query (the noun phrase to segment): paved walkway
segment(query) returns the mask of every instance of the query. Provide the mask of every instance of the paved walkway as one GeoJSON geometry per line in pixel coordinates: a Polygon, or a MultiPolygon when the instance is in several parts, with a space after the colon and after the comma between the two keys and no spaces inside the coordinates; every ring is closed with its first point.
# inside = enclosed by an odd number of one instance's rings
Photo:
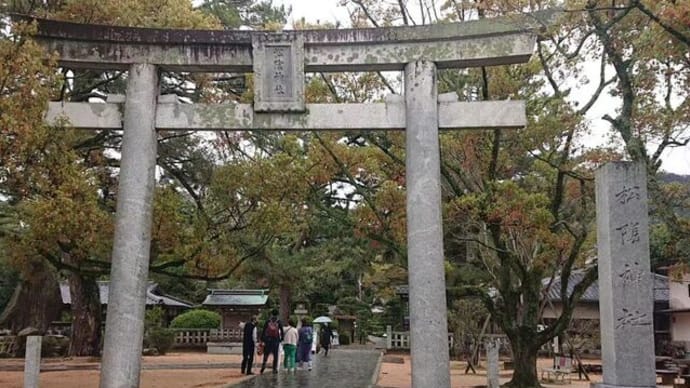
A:
{"type": "MultiPolygon", "coordinates": [[[[372,387],[376,382],[379,364],[380,352],[369,350],[339,349],[331,349],[327,358],[322,355],[316,355],[314,362],[314,367],[312,371],[304,370],[298,370],[293,374],[282,370],[277,374],[272,373],[269,366],[263,374],[237,384],[228,386],[234,388],[325,388],[363,388],[372,387]]],[[[255,365],[255,374],[260,368],[260,363],[255,365]]],[[[271,364],[271,358],[267,365],[271,364]]]]}

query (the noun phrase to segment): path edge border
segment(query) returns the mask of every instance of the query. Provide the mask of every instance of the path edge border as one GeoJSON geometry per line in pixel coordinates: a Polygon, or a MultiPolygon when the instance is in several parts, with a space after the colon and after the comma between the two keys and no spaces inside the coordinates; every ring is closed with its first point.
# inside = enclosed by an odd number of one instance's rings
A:
{"type": "Polygon", "coordinates": [[[384,353],[383,351],[379,351],[379,355],[375,369],[373,374],[371,383],[369,384],[367,388],[376,388],[381,368],[382,362],[382,360],[384,353]]]}

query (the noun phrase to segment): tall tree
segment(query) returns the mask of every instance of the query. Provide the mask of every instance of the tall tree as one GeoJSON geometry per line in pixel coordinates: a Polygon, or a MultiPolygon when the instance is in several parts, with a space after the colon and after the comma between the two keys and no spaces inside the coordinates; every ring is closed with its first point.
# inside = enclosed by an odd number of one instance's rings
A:
{"type": "MultiPolygon", "coordinates": [[[[469,267],[476,267],[482,275],[479,279],[456,278],[464,283],[450,285],[481,297],[494,320],[510,339],[516,365],[511,386],[527,387],[537,385],[536,360],[538,348],[566,326],[578,297],[593,280],[596,272],[589,269],[585,282],[577,285],[574,293],[564,296],[565,314],[547,330],[539,332],[543,298],[543,278],[562,276],[566,283],[572,269],[584,263],[584,254],[589,230],[591,193],[586,170],[577,167],[573,134],[582,127],[582,120],[561,96],[551,96],[543,92],[541,69],[536,61],[528,65],[460,71],[446,71],[439,74],[439,91],[453,91],[469,100],[518,98],[528,100],[530,125],[519,134],[496,131],[488,135],[480,133],[444,134],[441,140],[444,189],[447,254],[453,263],[474,273],[469,267]],[[474,247],[473,254],[467,257],[467,245],[474,247]]],[[[448,20],[466,20],[490,15],[484,1],[471,4],[444,4],[444,13],[423,11],[424,20],[436,19],[436,14],[448,20]]],[[[403,23],[413,24],[416,20],[406,7],[401,4],[388,12],[400,12],[403,23]]],[[[373,19],[366,2],[353,2],[362,18],[373,19]]],[[[453,291],[448,294],[455,297],[459,292],[453,291]]]]}
{"type": "Polygon", "coordinates": [[[286,22],[286,17],[291,11],[290,7],[286,8],[284,5],[274,6],[272,0],[204,0],[198,9],[215,16],[225,28],[229,28],[236,29],[240,27],[251,27],[257,29],[264,29],[274,27],[282,28],[286,22]]]}
{"type": "MultiPolygon", "coordinates": [[[[74,355],[98,355],[100,343],[100,302],[96,279],[109,271],[109,235],[116,181],[112,176],[118,165],[107,149],[119,146],[120,137],[103,131],[94,135],[63,133],[54,137],[42,123],[43,114],[55,75],[53,58],[45,54],[30,39],[31,31],[16,27],[2,43],[8,48],[2,74],[6,81],[3,96],[3,137],[8,143],[0,149],[3,154],[3,194],[18,208],[23,228],[11,237],[14,241],[11,254],[15,259],[16,266],[28,268],[31,260],[40,260],[65,274],[70,284],[73,315],[73,334],[70,353],[74,355]],[[40,58],[47,58],[53,62],[42,63],[40,58]]],[[[7,5],[12,10],[32,11],[42,16],[49,11],[59,18],[87,22],[158,26],[175,25],[182,27],[212,27],[215,19],[193,10],[189,1],[145,2],[124,1],[112,2],[66,1],[41,3],[36,7],[26,2],[15,2],[7,5]]],[[[62,74],[67,77],[61,92],[73,95],[76,101],[102,96],[102,92],[121,90],[123,73],[76,72],[64,68],[62,74]]],[[[38,290],[57,290],[43,283],[32,285],[38,290]]],[[[43,264],[44,269],[49,273],[50,269],[43,264]]]]}
{"type": "MultiPolygon", "coordinates": [[[[0,197],[3,223],[0,241],[4,261],[14,265],[12,240],[20,237],[23,232],[22,221],[17,208],[22,199],[31,197],[41,190],[33,186],[30,171],[34,165],[40,165],[44,155],[33,146],[48,134],[42,123],[43,112],[55,82],[51,66],[55,58],[45,54],[41,48],[28,37],[35,30],[33,26],[20,24],[12,27],[9,32],[5,29],[0,39],[0,55],[3,59],[0,64],[0,197]]],[[[54,270],[33,256],[27,261],[12,267],[20,271],[21,278],[0,319],[6,325],[15,329],[31,326],[44,331],[47,327],[47,321],[57,317],[55,306],[61,306],[54,270]]]]}

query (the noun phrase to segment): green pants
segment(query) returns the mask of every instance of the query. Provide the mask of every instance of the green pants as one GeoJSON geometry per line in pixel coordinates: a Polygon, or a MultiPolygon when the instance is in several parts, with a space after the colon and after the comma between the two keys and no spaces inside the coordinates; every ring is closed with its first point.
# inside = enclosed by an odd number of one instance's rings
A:
{"type": "Polygon", "coordinates": [[[295,357],[296,355],[296,345],[289,344],[285,344],[283,345],[284,355],[285,353],[284,360],[284,368],[288,370],[297,368],[296,367],[295,357]]]}

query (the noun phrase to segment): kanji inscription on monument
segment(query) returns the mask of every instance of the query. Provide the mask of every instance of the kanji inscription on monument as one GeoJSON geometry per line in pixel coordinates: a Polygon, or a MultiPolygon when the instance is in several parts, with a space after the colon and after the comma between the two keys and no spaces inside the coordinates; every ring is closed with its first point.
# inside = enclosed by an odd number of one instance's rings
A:
{"type": "Polygon", "coordinates": [[[255,76],[255,89],[254,108],[256,112],[305,112],[304,89],[304,49],[303,38],[292,33],[279,33],[271,34],[267,33],[253,36],[252,44],[254,60],[253,64],[255,76]]]}
{"type": "Polygon", "coordinates": [[[646,167],[642,163],[617,162],[607,164],[599,169],[596,174],[597,232],[603,374],[603,382],[598,387],[655,387],[653,319],[653,278],[650,270],[648,216],[646,180],[646,167]]]}

